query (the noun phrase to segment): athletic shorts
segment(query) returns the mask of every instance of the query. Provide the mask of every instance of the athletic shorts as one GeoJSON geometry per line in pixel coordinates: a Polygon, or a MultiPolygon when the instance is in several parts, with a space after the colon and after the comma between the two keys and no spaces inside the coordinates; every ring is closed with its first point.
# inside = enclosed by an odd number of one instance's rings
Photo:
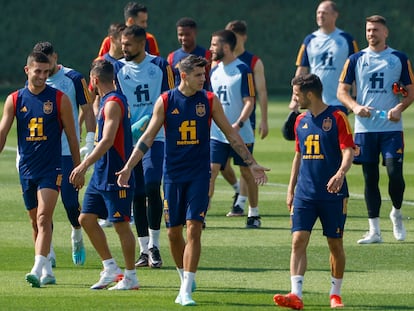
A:
{"type": "Polygon", "coordinates": [[[130,221],[131,213],[131,206],[133,195],[133,190],[126,188],[114,191],[108,191],[98,190],[93,183],[89,183],[84,195],[83,204],[81,214],[94,214],[98,216],[98,218],[107,219],[111,222],[119,222],[130,221]]]}
{"type": "Polygon", "coordinates": [[[69,181],[69,177],[74,167],[73,165],[73,161],[71,156],[62,156],[62,175],[61,194],[62,202],[66,208],[79,208],[79,193],[73,185],[69,181]]]}
{"type": "MultiPolygon", "coordinates": [[[[224,143],[213,139],[210,142],[210,153],[211,163],[220,164],[220,169],[224,171],[226,164],[229,157],[233,157],[233,164],[240,166],[248,166],[243,160],[233,149],[228,143],[224,143]]],[[[250,144],[246,144],[246,146],[251,153],[253,152],[254,142],[250,144]]]]}
{"type": "Polygon", "coordinates": [[[23,198],[25,205],[27,211],[31,210],[37,207],[38,205],[37,191],[46,188],[55,190],[59,192],[61,183],[62,177],[61,171],[57,171],[56,173],[46,177],[31,179],[25,179],[20,176],[20,181],[22,189],[23,198]]]}
{"type": "Polygon", "coordinates": [[[300,231],[307,231],[311,232],[318,217],[321,222],[324,236],[331,238],[342,238],[347,214],[347,198],[342,200],[322,201],[309,201],[297,199],[295,197],[291,213],[291,223],[292,225],[291,232],[300,231]]]}
{"type": "Polygon", "coordinates": [[[151,147],[140,162],[134,167],[135,183],[136,186],[135,191],[135,195],[145,195],[145,184],[156,183],[161,184],[163,170],[164,150],[164,142],[155,141],[151,147]]]}
{"type": "Polygon", "coordinates": [[[197,220],[203,222],[207,212],[209,201],[208,190],[209,192],[209,179],[200,179],[182,183],[164,183],[164,214],[166,226],[168,228],[186,224],[186,220],[197,220]]]}
{"type": "Polygon", "coordinates": [[[404,151],[404,139],[402,131],[394,131],[392,132],[383,132],[361,133],[356,133],[354,140],[356,147],[354,163],[358,164],[365,163],[379,163],[379,154],[382,154],[382,164],[385,165],[385,159],[391,158],[398,159],[403,159],[404,151]]]}

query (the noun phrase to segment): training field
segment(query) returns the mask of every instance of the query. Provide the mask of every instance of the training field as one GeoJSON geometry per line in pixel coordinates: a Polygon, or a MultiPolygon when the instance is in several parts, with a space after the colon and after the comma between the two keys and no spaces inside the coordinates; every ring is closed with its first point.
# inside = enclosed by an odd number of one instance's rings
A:
{"type": "MultiPolygon", "coordinates": [[[[261,164],[270,168],[268,185],[260,187],[260,210],[262,218],[262,228],[257,230],[245,229],[245,218],[231,218],[225,217],[232,203],[232,188],[220,177],[217,182],[216,191],[207,219],[207,226],[202,236],[202,254],[197,275],[197,289],[193,296],[199,310],[283,310],[274,305],[272,298],[275,293],[287,293],[290,289],[289,265],[290,249],[289,216],[284,202],[294,149],[294,144],[283,139],[280,128],[287,113],[287,98],[273,98],[269,106],[270,135],[264,140],[258,139],[255,149],[255,156],[261,164]]],[[[137,270],[142,289],[136,291],[116,292],[104,290],[94,292],[88,288],[99,279],[101,263],[85,234],[84,239],[87,250],[87,259],[84,266],[76,267],[71,263],[70,226],[60,201],[55,212],[53,241],[57,257],[57,267],[54,271],[57,279],[57,285],[50,285],[40,289],[30,288],[24,277],[32,267],[34,255],[30,224],[23,205],[15,162],[16,133],[13,127],[0,158],[0,310],[178,310],[184,307],[173,304],[179,288],[179,279],[169,252],[165,227],[162,225],[161,250],[164,266],[158,270],[143,268],[137,270]]],[[[406,242],[395,242],[392,233],[392,226],[388,216],[391,205],[387,192],[387,180],[384,168],[381,169],[381,188],[383,196],[383,207],[381,213],[381,225],[384,244],[359,246],[356,242],[368,229],[366,210],[363,199],[363,181],[360,167],[354,165],[348,175],[351,196],[348,207],[348,216],[344,239],[347,262],[342,294],[347,310],[414,310],[414,122],[414,111],[412,107],[404,113],[406,150],[404,168],[407,187],[403,209],[407,234],[406,242]]],[[[304,289],[305,310],[329,310],[329,292],[330,286],[329,255],[326,243],[318,222],[313,233],[308,250],[308,270],[305,276],[304,289]]],[[[123,267],[123,263],[119,243],[113,228],[105,228],[110,246],[118,263],[123,267]]]]}

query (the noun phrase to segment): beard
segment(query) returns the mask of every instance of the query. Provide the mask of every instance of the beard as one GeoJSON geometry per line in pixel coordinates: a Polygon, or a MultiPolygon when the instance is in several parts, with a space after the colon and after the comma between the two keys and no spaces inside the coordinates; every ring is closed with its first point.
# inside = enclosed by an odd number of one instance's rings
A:
{"type": "Polygon", "coordinates": [[[219,50],[214,54],[213,55],[213,61],[218,61],[223,59],[224,55],[224,53],[222,49],[220,50],[219,50]]]}
{"type": "Polygon", "coordinates": [[[131,61],[137,57],[142,53],[139,52],[135,54],[125,54],[124,52],[124,57],[126,61],[131,61]]]}

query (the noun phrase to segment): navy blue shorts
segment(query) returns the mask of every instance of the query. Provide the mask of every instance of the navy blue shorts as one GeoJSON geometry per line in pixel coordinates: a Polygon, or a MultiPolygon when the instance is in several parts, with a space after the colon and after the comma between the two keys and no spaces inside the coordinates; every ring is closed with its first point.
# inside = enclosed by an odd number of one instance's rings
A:
{"type": "Polygon", "coordinates": [[[209,192],[209,179],[200,179],[182,183],[164,183],[164,214],[166,226],[168,228],[186,224],[186,220],[197,220],[203,222],[207,212],[209,201],[208,190],[209,192]]]}
{"type": "Polygon", "coordinates": [[[126,188],[114,191],[105,191],[97,189],[93,183],[89,183],[84,195],[84,197],[81,214],[94,214],[98,216],[98,218],[107,219],[112,222],[117,222],[130,221],[131,213],[131,207],[133,195],[133,190],[126,188]]]}
{"type": "Polygon", "coordinates": [[[383,166],[387,158],[403,159],[404,151],[404,141],[403,132],[399,131],[394,131],[392,132],[384,132],[362,133],[356,133],[354,140],[356,147],[354,161],[355,164],[368,163],[379,163],[379,155],[382,154],[383,166]]]}
{"type": "Polygon", "coordinates": [[[37,207],[38,205],[37,191],[44,188],[47,188],[55,190],[59,192],[62,179],[61,171],[56,171],[56,173],[49,176],[33,179],[25,179],[20,177],[20,181],[22,189],[23,198],[25,205],[27,211],[31,210],[37,207]]]}
{"type": "Polygon", "coordinates": [[[61,195],[62,201],[65,207],[72,208],[79,208],[79,193],[75,187],[69,181],[69,177],[74,167],[72,157],[70,156],[62,156],[62,174],[61,195]]]}
{"type": "Polygon", "coordinates": [[[295,197],[291,213],[291,221],[292,225],[291,232],[300,231],[307,231],[311,232],[318,217],[321,222],[324,236],[331,238],[342,238],[347,214],[347,198],[342,200],[322,201],[308,201],[297,199],[295,197]]]}
{"type": "MultiPolygon", "coordinates": [[[[211,163],[220,164],[222,170],[225,168],[228,158],[231,157],[233,158],[233,164],[240,166],[248,166],[243,160],[233,149],[228,143],[224,143],[213,139],[210,142],[210,153],[211,163]]],[[[249,144],[246,144],[246,146],[251,153],[253,153],[254,144],[253,143],[249,144]]]]}

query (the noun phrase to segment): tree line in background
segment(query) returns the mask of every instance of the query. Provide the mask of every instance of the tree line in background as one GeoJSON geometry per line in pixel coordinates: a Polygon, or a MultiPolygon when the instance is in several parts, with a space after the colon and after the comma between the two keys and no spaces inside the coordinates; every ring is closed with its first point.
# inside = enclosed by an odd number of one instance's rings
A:
{"type": "MultiPolygon", "coordinates": [[[[248,27],[248,36],[247,49],[260,57],[264,62],[269,93],[273,95],[286,95],[290,89],[290,81],[295,71],[295,62],[298,49],[304,37],[317,28],[315,21],[315,10],[320,1],[298,0],[294,1],[282,0],[231,0],[225,1],[217,0],[203,1],[166,0],[152,1],[138,1],[148,6],[149,12],[149,26],[148,31],[155,35],[159,44],[161,56],[166,57],[169,52],[178,48],[175,24],[178,19],[185,16],[193,17],[197,22],[199,30],[198,43],[208,49],[212,32],[224,28],[228,21],[236,19],[246,20],[248,27]]],[[[0,22],[0,41],[2,45],[0,52],[0,88],[5,92],[22,86],[26,78],[23,69],[28,54],[35,43],[39,41],[49,41],[55,46],[61,63],[77,70],[88,76],[89,67],[96,55],[110,23],[123,21],[123,7],[129,1],[93,0],[86,1],[76,0],[69,1],[57,0],[52,2],[44,0],[32,1],[28,0],[10,1],[1,2],[2,18],[0,22]]],[[[387,18],[390,34],[388,41],[390,46],[405,52],[413,62],[414,56],[414,21],[411,15],[414,8],[414,2],[410,0],[401,0],[397,2],[385,0],[337,0],[340,12],[337,25],[354,36],[360,48],[366,47],[365,32],[365,16],[380,14],[387,18]]]]}

